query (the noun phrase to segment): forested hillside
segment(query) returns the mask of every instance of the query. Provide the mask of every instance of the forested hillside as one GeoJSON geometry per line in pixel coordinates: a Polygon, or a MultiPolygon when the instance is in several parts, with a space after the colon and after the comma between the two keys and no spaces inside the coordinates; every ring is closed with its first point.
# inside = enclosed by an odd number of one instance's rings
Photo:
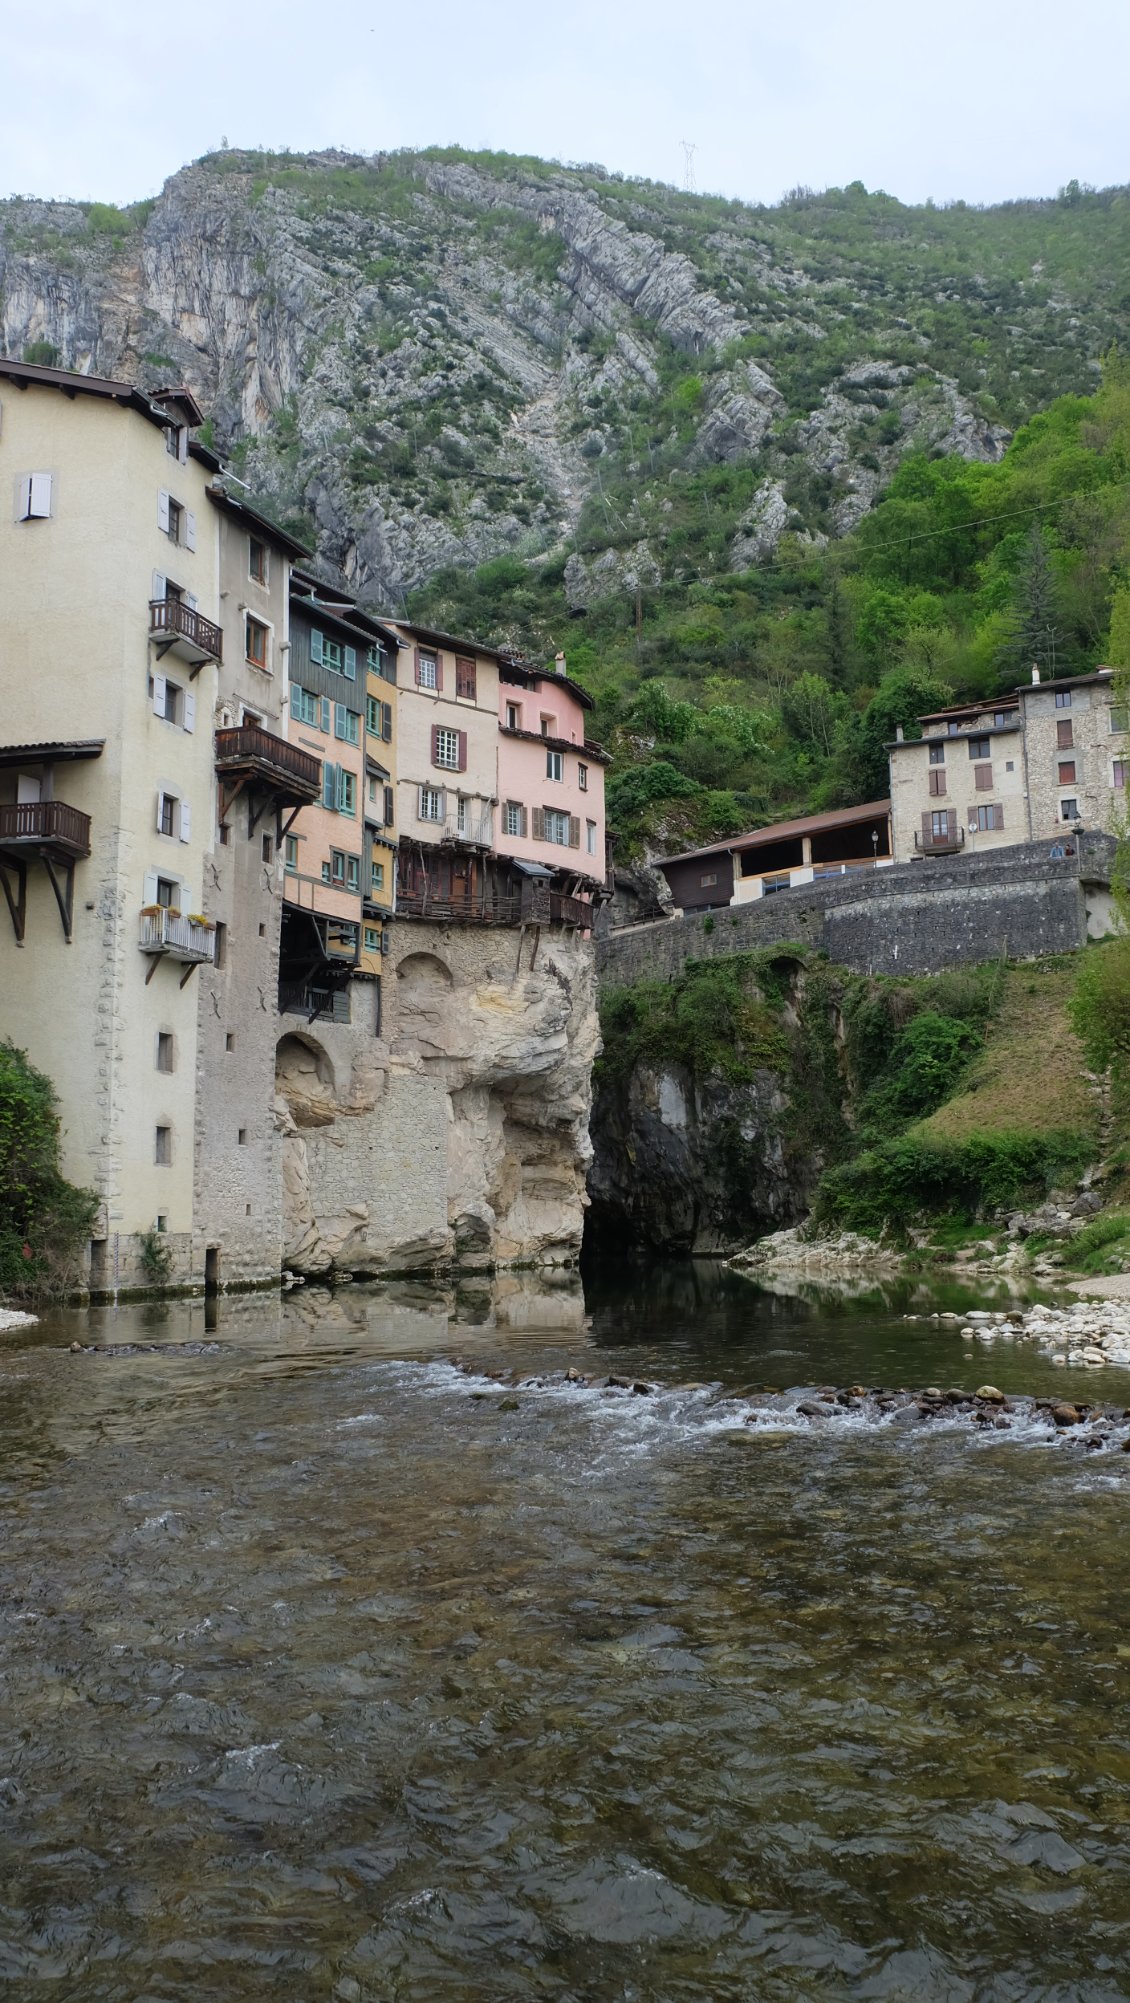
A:
{"type": "Polygon", "coordinates": [[[561,648],[601,700],[596,724],[618,756],[612,796],[625,852],[882,790],[879,744],[895,719],[939,695],[995,687],[1035,657],[1081,667],[1103,653],[1125,545],[1125,383],[1116,359],[1098,373],[1130,322],[1130,190],[1067,187],[1056,200],[914,208],[858,184],[757,206],[529,158],[432,148],[375,157],[218,152],[175,174],[156,199],[127,208],[24,198],[0,204],[0,341],[6,351],[140,381],[187,380],[210,413],[209,434],[258,499],[376,608],[416,612],[543,655],[561,648]]]}

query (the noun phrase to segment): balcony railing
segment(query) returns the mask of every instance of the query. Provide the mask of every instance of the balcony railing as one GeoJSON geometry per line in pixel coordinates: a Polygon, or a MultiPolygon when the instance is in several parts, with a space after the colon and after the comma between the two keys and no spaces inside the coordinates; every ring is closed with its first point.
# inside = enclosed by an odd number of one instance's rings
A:
{"type": "Polygon", "coordinates": [[[140,915],[139,947],[143,953],[159,955],[166,954],[173,958],[194,964],[213,961],[215,948],[215,931],[213,927],[169,908],[156,907],[143,910],[140,915]]]}
{"type": "Polygon", "coordinates": [[[223,637],[221,628],[180,599],[165,598],[150,601],[150,636],[170,647],[176,646],[190,654],[198,654],[204,658],[222,662],[223,637]]]}
{"type": "Polygon", "coordinates": [[[330,986],[310,981],[295,983],[281,983],[279,990],[279,1013],[301,1015],[311,1022],[317,1019],[347,1024],[351,1017],[349,986],[330,986]]]}
{"type": "Polygon", "coordinates": [[[54,850],[65,856],[80,858],[90,855],[90,816],[57,800],[0,805],[0,847],[23,847],[54,850]]]}
{"type": "Polygon", "coordinates": [[[592,929],[595,913],[592,904],[584,900],[556,892],[550,892],[550,922],[580,929],[592,929]]]}
{"type": "Polygon", "coordinates": [[[438,897],[427,892],[413,892],[397,889],[396,915],[428,921],[466,925],[513,925],[522,921],[521,898],[517,895],[506,895],[492,899],[485,906],[473,899],[438,897]]]}
{"type": "Polygon", "coordinates": [[[245,724],[238,727],[217,730],[215,737],[215,763],[218,771],[244,771],[297,798],[312,800],[320,795],[322,780],[322,765],[319,759],[258,725],[245,724]]]}
{"type": "Polygon", "coordinates": [[[929,855],[956,853],[965,845],[965,829],[959,825],[944,832],[932,831],[915,832],[915,846],[921,853],[929,855]]]}

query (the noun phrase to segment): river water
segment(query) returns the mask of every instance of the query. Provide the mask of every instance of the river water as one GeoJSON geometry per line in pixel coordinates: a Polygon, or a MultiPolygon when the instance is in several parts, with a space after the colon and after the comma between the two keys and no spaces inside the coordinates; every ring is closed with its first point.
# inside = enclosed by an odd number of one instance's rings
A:
{"type": "Polygon", "coordinates": [[[60,1315],[4,1340],[0,1356],[0,1968],[4,1997],[100,2003],[510,2003],[809,2003],[809,1999],[1101,2003],[1130,1994],[1130,1460],[1117,1425],[1097,1452],[1017,1408],[1005,1433],[958,1418],[901,1428],[868,1404],[815,1421],[764,1388],[861,1383],[1075,1394],[1130,1405],[1130,1378],[1108,1369],[1077,1380],[1021,1347],[962,1344],[953,1323],[901,1319],[940,1304],[900,1287],[851,1299],[778,1295],[705,1267],[560,1281],[509,1279],[453,1295],[393,1286],[220,1302],[181,1304],[60,1315]],[[649,1394],[561,1383],[566,1369],[655,1382],[649,1394]]]}

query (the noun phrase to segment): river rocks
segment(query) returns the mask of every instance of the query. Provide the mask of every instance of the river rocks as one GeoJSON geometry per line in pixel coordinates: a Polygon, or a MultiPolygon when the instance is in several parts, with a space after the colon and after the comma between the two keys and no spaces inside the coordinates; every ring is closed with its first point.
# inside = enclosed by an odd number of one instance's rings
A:
{"type": "Polygon", "coordinates": [[[1058,1427],[1074,1426],[1080,1423],[1080,1414],[1075,1405],[1066,1402],[1055,1405],[1052,1409],[1051,1416],[1054,1424],[1058,1427]]]}
{"type": "Polygon", "coordinates": [[[0,1332],[17,1328],[36,1324],[38,1317],[32,1313],[8,1308],[0,1307],[0,1332]]]}
{"type": "Polygon", "coordinates": [[[775,1231],[733,1256],[728,1262],[734,1270],[777,1274],[802,1273],[813,1276],[840,1277],[846,1272],[893,1271],[901,1265],[901,1256],[884,1243],[846,1231],[833,1237],[814,1237],[806,1234],[806,1227],[795,1226],[775,1231]]]}
{"type": "Polygon", "coordinates": [[[996,1387],[990,1384],[985,1384],[978,1388],[974,1395],[978,1400],[998,1405],[1004,1403],[1004,1394],[996,1387]]]}

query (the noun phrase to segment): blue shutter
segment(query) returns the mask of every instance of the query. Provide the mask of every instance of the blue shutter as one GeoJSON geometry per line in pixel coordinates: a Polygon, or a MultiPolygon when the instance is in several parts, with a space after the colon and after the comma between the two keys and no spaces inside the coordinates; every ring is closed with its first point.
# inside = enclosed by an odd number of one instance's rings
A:
{"type": "Polygon", "coordinates": [[[337,767],[336,771],[337,781],[337,793],[336,806],[338,811],[345,811],[345,802],[346,784],[348,776],[345,767],[337,767]]]}
{"type": "Polygon", "coordinates": [[[346,645],[344,649],[344,674],[351,680],[356,678],[357,662],[357,652],[355,647],[346,645]]]}
{"type": "Polygon", "coordinates": [[[327,810],[336,811],[338,795],[338,769],[327,760],[323,765],[323,805],[327,810]]]}
{"type": "Polygon", "coordinates": [[[311,628],[310,639],[310,661],[321,664],[323,660],[323,636],[320,630],[311,628]]]}
{"type": "Polygon", "coordinates": [[[381,703],[382,725],[382,737],[385,742],[391,741],[392,735],[392,709],[389,703],[381,703]]]}
{"type": "Polygon", "coordinates": [[[342,703],[335,703],[334,708],[334,726],[335,734],[338,738],[343,740],[347,738],[347,714],[346,705],[342,703]]]}
{"type": "Polygon", "coordinates": [[[323,733],[328,735],[331,730],[331,703],[329,698],[323,697],[321,701],[321,729],[323,733]]]}

